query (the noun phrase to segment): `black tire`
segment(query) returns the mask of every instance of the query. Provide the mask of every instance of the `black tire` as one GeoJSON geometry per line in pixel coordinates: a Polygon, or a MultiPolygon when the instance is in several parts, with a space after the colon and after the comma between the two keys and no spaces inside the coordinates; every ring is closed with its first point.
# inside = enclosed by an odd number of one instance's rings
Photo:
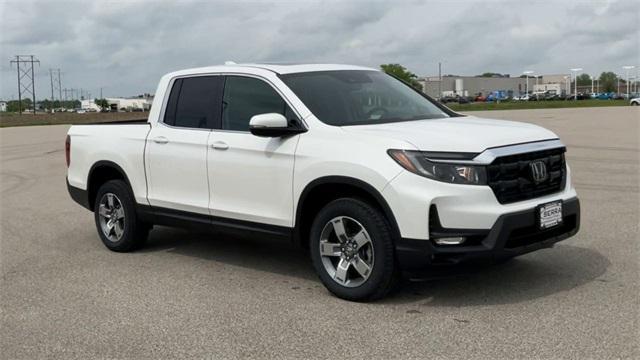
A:
{"type": "Polygon", "coordinates": [[[121,180],[112,180],[103,184],[98,190],[94,206],[94,217],[97,230],[100,237],[105,246],[110,250],[117,252],[128,252],[139,248],[145,244],[151,225],[141,222],[137,217],[135,203],[132,193],[127,184],[121,180]],[[121,203],[121,207],[124,211],[123,231],[118,241],[110,240],[103,230],[101,223],[99,211],[101,200],[108,194],[114,194],[119,202],[121,203]]]}
{"type": "Polygon", "coordinates": [[[399,277],[399,272],[395,261],[392,229],[384,215],[376,208],[361,200],[349,198],[343,198],[332,201],[320,210],[313,222],[310,233],[310,252],[314,268],[325,287],[336,296],[343,299],[353,301],[372,301],[384,297],[395,285],[399,277]],[[323,230],[332,219],[345,216],[354,219],[365,229],[369,236],[374,254],[374,259],[369,276],[363,283],[356,287],[348,287],[338,283],[328,272],[323,263],[320,251],[320,243],[323,230]]]}

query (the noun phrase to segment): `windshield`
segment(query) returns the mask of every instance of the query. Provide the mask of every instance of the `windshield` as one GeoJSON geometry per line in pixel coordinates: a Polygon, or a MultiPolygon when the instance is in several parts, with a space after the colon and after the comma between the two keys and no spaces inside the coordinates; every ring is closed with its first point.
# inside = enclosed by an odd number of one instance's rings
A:
{"type": "Polygon", "coordinates": [[[320,121],[330,125],[339,126],[369,124],[377,124],[402,121],[442,118],[449,117],[445,112],[419,93],[400,81],[382,72],[357,70],[343,70],[339,71],[324,71],[281,75],[282,80],[300,99],[320,121]]]}

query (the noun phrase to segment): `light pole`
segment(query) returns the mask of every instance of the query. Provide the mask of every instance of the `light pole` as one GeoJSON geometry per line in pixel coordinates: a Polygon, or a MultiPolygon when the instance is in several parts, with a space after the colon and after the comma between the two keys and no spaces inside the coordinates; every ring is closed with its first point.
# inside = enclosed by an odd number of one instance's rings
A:
{"type": "Polygon", "coordinates": [[[529,75],[533,73],[533,71],[529,70],[525,70],[527,71],[523,71],[523,75],[524,73],[526,77],[526,80],[525,95],[529,96],[528,95],[528,79],[529,75]]]}
{"type": "Polygon", "coordinates": [[[629,87],[629,71],[635,68],[635,66],[629,65],[627,66],[623,66],[622,68],[626,70],[626,85],[627,89],[626,94],[626,98],[629,99],[629,92],[630,94],[629,87]]]}
{"type": "Polygon", "coordinates": [[[581,68],[573,68],[569,70],[573,72],[571,73],[575,73],[573,77],[574,81],[574,100],[577,100],[577,72],[584,70],[581,68]]]}

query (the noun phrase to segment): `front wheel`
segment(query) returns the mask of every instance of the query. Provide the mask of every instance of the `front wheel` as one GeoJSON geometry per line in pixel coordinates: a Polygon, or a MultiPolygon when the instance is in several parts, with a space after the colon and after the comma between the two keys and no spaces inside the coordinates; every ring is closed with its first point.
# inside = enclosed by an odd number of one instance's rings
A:
{"type": "Polygon", "coordinates": [[[120,180],[111,180],[102,185],[98,191],[94,207],[95,221],[98,233],[102,241],[106,247],[113,251],[122,252],[126,252],[134,250],[142,246],[147,238],[150,226],[138,220],[135,208],[135,201],[126,183],[120,180]]]}
{"type": "Polygon", "coordinates": [[[398,274],[395,263],[392,233],[387,220],[379,210],[365,202],[354,199],[346,198],[332,201],[319,212],[311,228],[310,250],[314,268],[326,288],[335,295],[346,300],[359,301],[367,301],[383,298],[393,286],[398,274]]]}

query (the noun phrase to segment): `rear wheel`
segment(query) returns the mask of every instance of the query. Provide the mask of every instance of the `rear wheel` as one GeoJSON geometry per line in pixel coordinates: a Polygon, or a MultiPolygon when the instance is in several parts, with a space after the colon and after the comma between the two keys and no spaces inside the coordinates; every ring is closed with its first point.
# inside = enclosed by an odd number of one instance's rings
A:
{"type": "Polygon", "coordinates": [[[355,301],[367,301],[381,298],[392,288],[397,278],[397,272],[394,256],[393,243],[390,226],[382,213],[374,207],[365,202],[354,199],[338,199],[325,206],[318,214],[311,228],[310,250],[314,268],[327,289],[340,298],[355,301]]]}
{"type": "Polygon", "coordinates": [[[146,240],[150,229],[149,225],[138,220],[135,208],[135,202],[127,185],[123,180],[111,180],[102,185],[98,190],[94,208],[95,221],[99,236],[106,247],[113,251],[122,252],[126,252],[134,250],[142,246],[146,240]]]}

